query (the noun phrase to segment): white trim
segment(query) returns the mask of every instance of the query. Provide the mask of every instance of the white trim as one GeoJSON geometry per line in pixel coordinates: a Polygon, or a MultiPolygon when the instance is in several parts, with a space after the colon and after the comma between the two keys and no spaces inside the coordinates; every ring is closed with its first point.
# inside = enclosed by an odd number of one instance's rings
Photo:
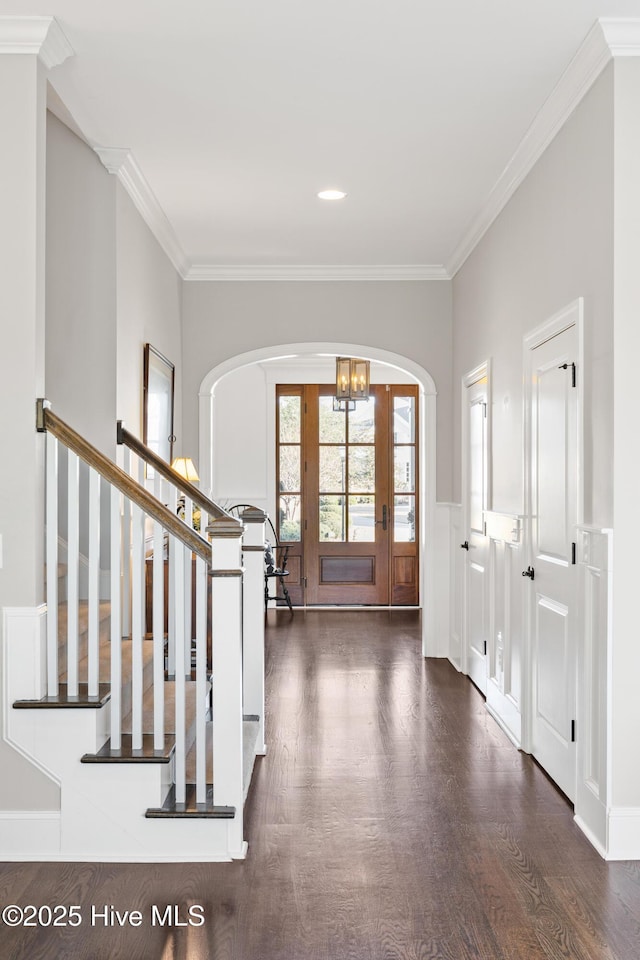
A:
{"type": "Polygon", "coordinates": [[[26,16],[2,16],[0,20],[0,55],[4,54],[33,55],[38,57],[48,70],[59,65],[74,54],[74,50],[54,17],[26,16]]]}
{"type": "Polygon", "coordinates": [[[227,374],[242,367],[268,360],[275,360],[293,356],[305,356],[321,354],[358,356],[399,368],[412,375],[420,385],[420,474],[422,478],[421,567],[420,601],[424,611],[422,619],[422,650],[424,656],[443,656],[436,630],[436,555],[434,547],[436,500],[436,389],[434,380],[427,370],[411,359],[376,347],[331,341],[327,342],[293,343],[264,347],[228,358],[217,365],[203,378],[199,390],[199,441],[200,489],[210,496],[213,477],[213,446],[212,442],[214,390],[217,382],[227,374]]]}
{"type": "MultiPolygon", "coordinates": [[[[469,407],[467,392],[470,388],[481,381],[486,380],[486,389],[485,393],[487,410],[486,423],[486,497],[485,510],[490,510],[492,503],[492,434],[491,427],[492,417],[491,358],[487,358],[461,377],[461,497],[462,535],[465,541],[470,539],[468,454],[469,450],[469,407]]],[[[463,605],[460,667],[461,672],[469,676],[468,644],[469,640],[468,611],[468,565],[465,561],[463,568],[461,596],[463,605]]]]}
{"type": "Polygon", "coordinates": [[[54,860],[60,859],[61,829],[61,811],[0,811],[0,855],[4,861],[54,860]]]}
{"type": "Polygon", "coordinates": [[[640,56],[640,19],[624,19],[604,18],[596,22],[533,121],[508,164],[493,187],[484,205],[470,224],[444,266],[448,274],[453,277],[463,265],[494,221],[612,58],[618,56],[640,56]]]}
{"type": "Polygon", "coordinates": [[[94,146],[94,150],[109,173],[116,176],[161,247],[181,277],[185,279],[189,266],[186,256],[174,230],[130,149],[124,148],[113,148],[94,146]]]}
{"type": "Polygon", "coordinates": [[[451,279],[445,267],[439,264],[357,265],[328,265],[318,264],[296,265],[261,265],[257,264],[237,265],[191,264],[183,278],[188,281],[350,281],[416,281],[447,280],[451,279]]]}
{"type": "Polygon", "coordinates": [[[592,845],[596,851],[603,859],[607,859],[607,852],[605,848],[598,838],[583,819],[583,818],[575,814],[574,821],[579,828],[592,845]]]}
{"type": "Polygon", "coordinates": [[[640,860],[640,807],[612,807],[608,810],[607,819],[607,845],[606,860],[640,860]]]}

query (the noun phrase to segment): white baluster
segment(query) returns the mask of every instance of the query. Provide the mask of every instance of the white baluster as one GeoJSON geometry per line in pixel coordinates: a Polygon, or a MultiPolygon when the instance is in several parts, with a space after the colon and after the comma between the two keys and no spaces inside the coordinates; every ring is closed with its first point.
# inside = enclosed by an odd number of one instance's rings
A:
{"type": "Polygon", "coordinates": [[[49,696],[58,696],[58,532],[58,441],[51,433],[47,433],[46,452],[46,534],[47,588],[47,692],[49,696]]]}
{"type": "Polygon", "coordinates": [[[207,687],[207,589],[208,577],[207,564],[198,556],[196,562],[196,800],[198,804],[206,802],[206,739],[207,687]]]}
{"type": "MultiPolygon", "coordinates": [[[[176,588],[176,560],[175,553],[176,541],[172,536],[169,541],[168,562],[168,599],[169,603],[168,618],[168,673],[170,677],[174,677],[176,670],[176,623],[177,623],[175,606],[176,588]]],[[[168,508],[175,516],[177,508],[177,492],[174,484],[169,484],[168,508]]]]}
{"type": "Polygon", "coordinates": [[[88,601],[88,696],[98,696],[99,686],[99,607],[100,603],[99,590],[100,550],[100,476],[96,471],[90,468],[89,473],[89,558],[88,601]]]}
{"type": "Polygon", "coordinates": [[[68,449],[67,453],[68,461],[68,523],[67,538],[68,542],[67,599],[67,690],[68,696],[79,696],[79,625],[78,621],[79,611],[79,457],[68,449]]]}
{"type": "Polygon", "coordinates": [[[111,690],[110,706],[111,748],[118,751],[121,747],[121,693],[122,673],[121,669],[122,647],[122,611],[121,578],[122,547],[121,538],[121,495],[115,487],[111,487],[111,512],[110,545],[111,568],[110,573],[110,613],[111,621],[110,668],[111,690]]]}
{"type": "MultiPolygon", "coordinates": [[[[190,675],[191,669],[191,643],[194,636],[194,631],[195,625],[192,621],[193,612],[191,599],[192,595],[192,570],[191,553],[187,552],[185,563],[185,646],[184,651],[185,655],[184,666],[185,675],[190,675]]],[[[191,499],[185,495],[185,524],[191,529],[193,529],[192,523],[193,507],[191,499]]]]}
{"type": "MultiPolygon", "coordinates": [[[[125,496],[123,499],[122,540],[121,556],[122,560],[122,626],[123,636],[130,637],[131,633],[131,501],[125,496]]],[[[130,475],[131,465],[131,451],[125,446],[123,456],[123,470],[130,475]]]]}
{"type": "MultiPolygon", "coordinates": [[[[176,803],[184,803],[186,798],[186,718],[185,714],[186,696],[184,669],[176,669],[175,674],[175,795],[176,803]]],[[[184,568],[187,551],[181,542],[172,537],[172,544],[175,561],[175,621],[176,665],[183,664],[185,639],[184,626],[185,621],[184,614],[184,568]]]]}
{"type": "MultiPolygon", "coordinates": [[[[164,647],[164,611],[165,607],[164,586],[164,536],[161,524],[154,520],[153,529],[153,597],[152,601],[153,661],[154,725],[154,747],[156,751],[164,749],[164,684],[165,680],[164,647]]],[[[154,495],[161,501],[164,484],[157,470],[154,477],[154,495]]]]}
{"type": "Polygon", "coordinates": [[[143,744],[143,614],[144,592],[144,514],[140,508],[132,503],[132,596],[131,645],[132,667],[131,679],[132,687],[132,749],[141,749],[143,744]]]}

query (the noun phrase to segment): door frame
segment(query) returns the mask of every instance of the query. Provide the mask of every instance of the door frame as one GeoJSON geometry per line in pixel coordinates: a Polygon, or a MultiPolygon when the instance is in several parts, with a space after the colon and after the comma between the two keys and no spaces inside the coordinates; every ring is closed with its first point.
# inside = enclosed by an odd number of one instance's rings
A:
{"type": "MultiPolygon", "coordinates": [[[[524,509],[523,534],[523,564],[531,564],[533,547],[532,528],[532,459],[531,455],[533,398],[532,383],[533,351],[547,341],[575,325],[577,336],[577,378],[576,383],[577,451],[576,526],[584,524],[584,301],[580,296],[523,336],[523,505],[524,509]]],[[[523,602],[524,630],[524,668],[527,679],[522,688],[522,727],[521,748],[526,752],[531,753],[533,746],[534,674],[532,627],[533,605],[533,590],[528,590],[523,602]]],[[[576,642],[576,704],[578,715],[581,709],[579,686],[578,665],[581,659],[578,636],[576,642]]]]}
{"type": "MultiPolygon", "coordinates": [[[[486,379],[487,416],[486,431],[486,496],[485,511],[492,510],[492,358],[488,358],[461,377],[461,472],[462,526],[464,537],[468,536],[470,528],[469,505],[469,412],[467,400],[467,390],[482,379],[486,379]]],[[[468,570],[467,557],[465,557],[462,588],[463,604],[461,659],[461,670],[465,675],[469,675],[468,638],[468,570]]],[[[486,603],[490,603],[490,598],[487,594],[486,603]]]]}
{"type": "MultiPolygon", "coordinates": [[[[437,568],[436,545],[436,385],[430,373],[413,359],[369,345],[329,341],[328,342],[286,343],[263,347],[230,357],[213,367],[204,377],[199,388],[199,461],[201,479],[200,488],[210,495],[213,476],[213,408],[216,383],[226,375],[242,367],[265,361],[295,357],[308,358],[347,355],[356,356],[386,364],[412,376],[419,383],[420,481],[420,604],[423,608],[422,625],[422,656],[446,657],[448,653],[448,637],[438,634],[436,627],[437,568]]],[[[275,381],[268,383],[266,428],[267,434],[267,495],[272,508],[275,501],[275,381]]]]}

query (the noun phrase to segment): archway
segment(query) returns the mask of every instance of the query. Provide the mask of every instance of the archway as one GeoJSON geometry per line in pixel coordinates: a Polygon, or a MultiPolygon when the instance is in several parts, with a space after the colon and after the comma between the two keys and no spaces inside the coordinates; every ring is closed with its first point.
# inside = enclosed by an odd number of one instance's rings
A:
{"type": "Polygon", "coordinates": [[[203,379],[199,391],[199,461],[202,490],[210,494],[213,474],[213,418],[215,385],[226,375],[243,367],[262,362],[296,357],[305,358],[321,355],[343,355],[358,356],[393,367],[414,377],[420,387],[421,513],[420,544],[421,564],[422,648],[423,656],[437,655],[435,604],[435,561],[436,453],[436,389],[433,379],[427,370],[410,358],[367,345],[331,341],[327,342],[292,343],[263,347],[230,357],[213,367],[203,379]]]}

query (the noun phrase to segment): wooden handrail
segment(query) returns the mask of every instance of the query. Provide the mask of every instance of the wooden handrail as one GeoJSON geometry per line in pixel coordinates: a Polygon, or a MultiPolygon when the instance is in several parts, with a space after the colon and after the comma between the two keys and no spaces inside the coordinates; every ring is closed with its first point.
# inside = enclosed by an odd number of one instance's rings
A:
{"type": "Polygon", "coordinates": [[[50,432],[129,499],[176,537],[190,550],[211,565],[211,545],[195,531],[187,526],[165,506],[61,419],[47,406],[45,400],[37,400],[37,428],[39,432],[50,432]]]}
{"type": "Polygon", "coordinates": [[[117,428],[117,443],[125,445],[144,460],[149,465],[168,481],[178,487],[188,497],[204,511],[217,519],[238,519],[233,517],[217,504],[211,500],[189,481],[175,471],[160,457],[123,426],[122,421],[118,421],[117,428]]]}

